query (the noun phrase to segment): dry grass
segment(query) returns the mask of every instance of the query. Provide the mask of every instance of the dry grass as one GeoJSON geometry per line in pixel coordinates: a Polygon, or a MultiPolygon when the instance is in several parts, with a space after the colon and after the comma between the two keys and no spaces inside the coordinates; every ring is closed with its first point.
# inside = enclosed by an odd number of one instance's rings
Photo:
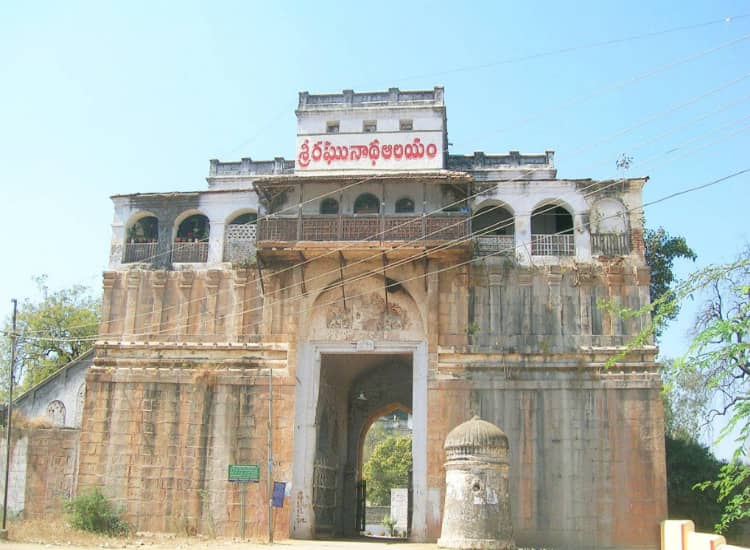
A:
{"type": "Polygon", "coordinates": [[[98,546],[111,547],[121,547],[128,543],[128,537],[110,537],[76,530],[69,526],[63,518],[51,518],[47,519],[14,519],[9,524],[9,541],[27,542],[62,545],[98,546]]]}
{"type": "MultiPolygon", "coordinates": [[[[85,532],[74,529],[68,525],[63,516],[55,518],[43,519],[14,519],[8,523],[9,541],[15,542],[32,543],[45,547],[54,546],[64,546],[72,548],[132,548],[146,546],[161,549],[168,549],[192,547],[198,549],[204,549],[237,544],[239,541],[224,538],[212,539],[200,535],[191,537],[169,533],[137,533],[126,536],[112,537],[85,532]]],[[[248,543],[244,541],[243,545],[247,547],[248,543]]]]}

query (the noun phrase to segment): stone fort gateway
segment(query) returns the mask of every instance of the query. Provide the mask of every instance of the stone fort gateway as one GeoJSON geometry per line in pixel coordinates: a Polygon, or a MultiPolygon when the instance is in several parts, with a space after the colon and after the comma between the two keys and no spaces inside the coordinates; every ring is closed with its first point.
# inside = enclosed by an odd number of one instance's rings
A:
{"type": "Polygon", "coordinates": [[[445,438],[451,430],[476,415],[502,428],[508,438],[509,486],[513,535],[519,547],[617,549],[656,548],[667,507],[661,389],[653,344],[633,349],[608,369],[607,364],[640,330],[646,318],[622,319],[601,306],[603,301],[636,309],[649,303],[649,270],[643,257],[642,190],[647,178],[602,180],[557,178],[553,153],[449,154],[444,89],[428,90],[299,95],[295,159],[210,161],[207,189],[190,192],[156,192],[114,196],[111,254],[103,279],[102,324],[93,353],[22,398],[18,406],[48,411],[57,424],[71,427],[55,446],[70,450],[65,479],[74,494],[96,486],[126,510],[126,518],[142,531],[184,530],[265,539],[271,512],[276,538],[346,537],[358,534],[361,522],[363,440],[373,421],[398,409],[411,414],[413,467],[409,489],[410,540],[433,542],[439,539],[445,495],[445,438]],[[230,483],[229,467],[253,467],[260,483],[230,483]],[[269,507],[269,479],[286,483],[282,507],[269,507]]]}

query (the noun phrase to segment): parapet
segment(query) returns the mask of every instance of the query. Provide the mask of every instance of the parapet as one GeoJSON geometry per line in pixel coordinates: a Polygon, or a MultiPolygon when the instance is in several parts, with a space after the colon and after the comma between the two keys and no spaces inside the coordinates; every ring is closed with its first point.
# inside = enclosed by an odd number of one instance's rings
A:
{"type": "Polygon", "coordinates": [[[386,91],[380,92],[364,92],[356,93],[352,90],[343,90],[341,94],[311,94],[306,91],[300,92],[297,113],[308,111],[332,110],[377,107],[421,107],[425,106],[444,107],[444,88],[435,86],[433,90],[416,90],[402,91],[398,88],[390,88],[386,91]]]}

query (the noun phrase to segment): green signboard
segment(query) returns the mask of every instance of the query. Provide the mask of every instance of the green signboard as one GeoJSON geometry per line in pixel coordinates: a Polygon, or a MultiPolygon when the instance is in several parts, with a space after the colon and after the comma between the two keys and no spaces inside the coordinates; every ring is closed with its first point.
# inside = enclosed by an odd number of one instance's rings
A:
{"type": "Polygon", "coordinates": [[[228,481],[233,482],[259,482],[260,478],[260,469],[259,465],[251,464],[236,464],[228,466],[228,481]]]}

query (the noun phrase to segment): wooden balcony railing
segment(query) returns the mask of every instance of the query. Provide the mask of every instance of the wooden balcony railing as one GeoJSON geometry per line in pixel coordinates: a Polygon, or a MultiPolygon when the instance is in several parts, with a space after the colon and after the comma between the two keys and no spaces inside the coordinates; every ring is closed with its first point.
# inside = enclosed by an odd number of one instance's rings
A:
{"type": "Polygon", "coordinates": [[[208,253],[208,242],[204,241],[200,241],[198,242],[176,242],[173,244],[172,255],[172,263],[202,263],[207,261],[208,253]]]}
{"type": "Polygon", "coordinates": [[[156,242],[140,243],[131,242],[133,243],[126,243],[123,252],[123,256],[122,263],[147,262],[149,263],[153,261],[156,255],[158,243],[156,242]]]}
{"type": "Polygon", "coordinates": [[[442,213],[425,216],[417,215],[333,215],[314,215],[291,218],[266,218],[259,221],[257,237],[258,242],[267,241],[370,241],[451,240],[464,238],[469,235],[467,214],[442,213]]]}
{"type": "Polygon", "coordinates": [[[631,249],[630,237],[628,233],[622,234],[592,234],[592,252],[595,255],[610,256],[620,256],[629,254],[631,249]]]}
{"type": "Polygon", "coordinates": [[[532,235],[532,255],[545,256],[571,256],[575,255],[574,235],[570,234],[556,235],[557,234],[547,235],[543,234],[541,235],[532,235]]]}

